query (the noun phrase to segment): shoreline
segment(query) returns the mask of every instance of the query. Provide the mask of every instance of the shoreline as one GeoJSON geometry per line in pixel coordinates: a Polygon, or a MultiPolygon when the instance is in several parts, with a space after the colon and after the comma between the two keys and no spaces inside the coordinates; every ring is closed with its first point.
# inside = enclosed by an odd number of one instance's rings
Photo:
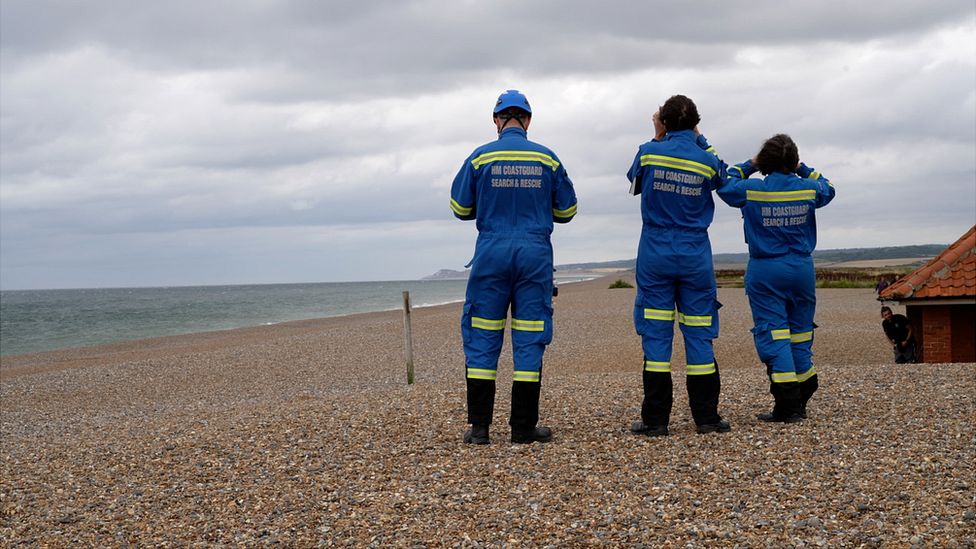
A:
{"type": "MultiPolygon", "coordinates": [[[[132,351],[185,344],[179,340],[186,339],[191,348],[197,343],[193,340],[203,340],[199,343],[213,344],[225,336],[236,341],[238,335],[246,337],[263,335],[263,330],[279,327],[290,327],[301,330],[306,323],[308,329],[314,329],[320,322],[366,315],[402,313],[402,307],[388,309],[342,314],[304,319],[291,320],[217,330],[196,331],[177,334],[128,339],[90,345],[4,355],[0,355],[0,376],[5,376],[36,362],[45,363],[45,359],[50,358],[52,362],[72,362],[76,360],[94,360],[120,353],[128,355],[132,351]],[[83,355],[81,359],[62,357],[71,354],[83,355]]],[[[433,304],[411,305],[411,311],[458,305],[465,300],[461,299],[433,304]]],[[[575,281],[559,283],[560,288],[610,277],[608,276],[575,281]]]]}
{"type": "Polygon", "coordinates": [[[753,349],[749,308],[742,289],[719,288],[721,333],[714,346],[722,377],[721,413],[733,424],[729,434],[696,435],[688,407],[680,331],[674,342],[674,401],[670,437],[651,439],[628,432],[640,409],[642,352],[632,324],[634,289],[609,290],[607,278],[567,285],[555,301],[555,338],[546,354],[540,411],[542,424],[554,428],[553,443],[522,446],[508,443],[512,362],[509,330],[500,360],[491,446],[473,448],[460,442],[465,423],[465,385],[457,303],[413,310],[415,384],[406,385],[401,312],[377,312],[32,355],[15,369],[0,370],[0,539],[35,546],[195,545],[378,546],[470,547],[491,545],[558,546],[793,546],[966,546],[976,521],[973,513],[976,364],[892,365],[871,289],[818,290],[818,325],[813,351],[822,386],[809,405],[810,419],[793,426],[763,424],[754,417],[771,405],[764,370],[753,349]]]}
{"type": "MultiPolygon", "coordinates": [[[[222,329],[183,332],[174,334],[154,335],[109,341],[87,345],[71,346],[52,349],[23,352],[8,354],[0,354],[0,371],[9,368],[8,363],[12,362],[17,363],[22,362],[24,356],[48,353],[61,353],[78,352],[83,353],[92,348],[104,347],[170,338],[177,338],[202,334],[215,333],[283,325],[288,323],[314,321],[366,314],[385,312],[402,311],[402,306],[358,312],[341,313],[330,315],[245,325],[222,329]]],[[[410,304],[412,310],[449,305],[464,302],[463,294],[459,299],[433,303],[410,304]]],[[[563,282],[556,281],[561,287],[591,280],[599,277],[591,277],[580,280],[578,276],[567,276],[563,282]]],[[[382,281],[383,284],[401,282],[403,281],[382,281]]],[[[404,281],[409,283],[421,282],[425,281],[404,281]]]]}

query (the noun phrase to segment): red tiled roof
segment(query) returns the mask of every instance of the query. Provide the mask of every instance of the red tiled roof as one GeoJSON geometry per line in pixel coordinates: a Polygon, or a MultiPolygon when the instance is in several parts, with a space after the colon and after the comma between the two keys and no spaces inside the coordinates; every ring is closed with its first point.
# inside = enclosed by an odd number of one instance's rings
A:
{"type": "Polygon", "coordinates": [[[881,292],[879,299],[904,300],[967,297],[976,297],[976,224],[969,231],[930,262],[914,272],[901,278],[881,292]]]}

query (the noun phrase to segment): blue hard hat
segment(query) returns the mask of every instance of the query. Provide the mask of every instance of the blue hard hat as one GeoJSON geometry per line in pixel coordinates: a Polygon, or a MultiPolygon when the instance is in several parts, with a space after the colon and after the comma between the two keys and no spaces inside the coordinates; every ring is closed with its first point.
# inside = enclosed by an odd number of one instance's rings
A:
{"type": "Polygon", "coordinates": [[[532,113],[531,108],[527,99],[524,95],[517,90],[508,90],[499,96],[493,111],[496,114],[510,107],[515,107],[523,110],[530,114],[532,113]]]}

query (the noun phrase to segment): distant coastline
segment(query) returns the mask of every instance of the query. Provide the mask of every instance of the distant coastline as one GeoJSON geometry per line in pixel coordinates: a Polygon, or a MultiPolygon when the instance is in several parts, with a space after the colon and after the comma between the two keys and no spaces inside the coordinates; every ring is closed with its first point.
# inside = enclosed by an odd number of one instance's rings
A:
{"type": "MultiPolygon", "coordinates": [[[[813,257],[818,268],[845,269],[903,268],[920,266],[943,251],[947,245],[943,244],[926,244],[905,246],[818,250],[814,252],[813,257]]],[[[636,265],[636,259],[628,259],[599,262],[579,263],[556,265],[555,277],[596,277],[633,270],[636,265]]],[[[721,253],[713,255],[715,270],[744,269],[748,261],[748,253],[721,253]]],[[[444,268],[420,280],[465,280],[468,275],[468,270],[457,270],[444,268]]]]}

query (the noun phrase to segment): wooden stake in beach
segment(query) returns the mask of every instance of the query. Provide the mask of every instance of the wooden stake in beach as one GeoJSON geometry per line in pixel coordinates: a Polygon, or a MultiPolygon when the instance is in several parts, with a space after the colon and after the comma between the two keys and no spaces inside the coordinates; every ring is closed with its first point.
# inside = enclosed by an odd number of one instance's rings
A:
{"type": "Polygon", "coordinates": [[[412,339],[410,313],[410,300],[408,291],[403,291],[404,321],[405,347],[405,355],[407,371],[407,380],[408,384],[413,384],[414,378],[414,369],[412,351],[412,339]]]}

